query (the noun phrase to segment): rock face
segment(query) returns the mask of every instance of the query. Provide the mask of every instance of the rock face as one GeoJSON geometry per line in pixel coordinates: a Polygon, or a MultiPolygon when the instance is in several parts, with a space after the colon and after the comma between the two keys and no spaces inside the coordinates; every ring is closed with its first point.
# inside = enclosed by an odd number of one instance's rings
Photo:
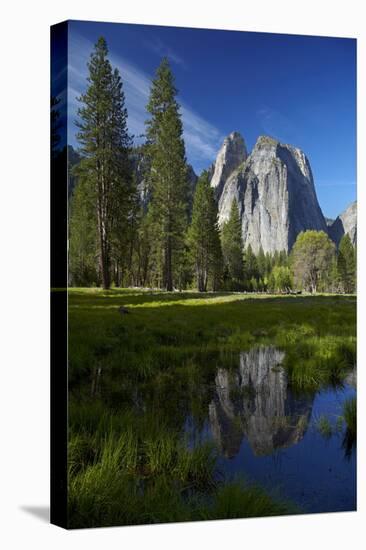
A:
{"type": "Polygon", "coordinates": [[[304,153],[300,149],[280,143],[272,138],[264,136],[259,137],[250,155],[245,160],[245,152],[237,156],[236,163],[222,162],[229,147],[227,140],[235,135],[235,142],[240,142],[238,133],[234,133],[227,137],[218,155],[211,183],[215,189],[219,207],[219,224],[222,225],[229,217],[232,202],[235,198],[238,202],[242,228],[242,235],[245,248],[250,244],[256,254],[262,246],[265,253],[284,250],[288,252],[294,243],[299,232],[310,229],[327,231],[326,223],[317,200],[310,164],[304,153]]]}
{"type": "Polygon", "coordinates": [[[233,372],[219,368],[215,379],[216,389],[215,395],[209,406],[209,414],[211,429],[214,438],[224,455],[229,458],[234,457],[239,451],[243,438],[247,439],[255,455],[269,455],[276,449],[289,447],[299,442],[303,437],[307,428],[312,408],[312,396],[294,398],[288,386],[288,380],[284,369],[280,365],[284,357],[284,353],[271,346],[266,347],[262,346],[240,354],[240,362],[238,370],[233,372]]]}
{"type": "Polygon", "coordinates": [[[230,175],[243,163],[246,161],[248,155],[243,137],[238,132],[234,132],[225,138],[224,142],[217,155],[216,160],[210,171],[212,175],[211,178],[211,186],[215,189],[215,193],[217,198],[221,196],[225,183],[230,175]]]}
{"type": "Polygon", "coordinates": [[[338,246],[340,241],[344,234],[348,234],[350,238],[353,245],[356,245],[357,235],[357,202],[355,201],[341,214],[337,217],[335,221],[328,227],[328,231],[329,235],[332,239],[338,246]]]}

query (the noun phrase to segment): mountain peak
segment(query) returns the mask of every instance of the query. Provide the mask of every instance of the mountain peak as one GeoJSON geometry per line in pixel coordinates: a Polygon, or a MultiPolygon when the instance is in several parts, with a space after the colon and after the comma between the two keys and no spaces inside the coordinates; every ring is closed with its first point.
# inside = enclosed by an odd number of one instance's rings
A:
{"type": "Polygon", "coordinates": [[[270,146],[275,147],[279,145],[279,141],[276,139],[270,136],[264,135],[262,135],[258,137],[254,147],[254,149],[259,148],[266,146],[270,146]]]}
{"type": "MultiPolygon", "coordinates": [[[[219,207],[219,224],[222,225],[229,217],[233,200],[238,201],[244,247],[250,245],[256,254],[262,246],[264,252],[289,251],[301,231],[312,229],[326,231],[326,224],[317,199],[310,164],[304,153],[300,149],[288,144],[283,144],[272,137],[263,135],[258,137],[253,150],[240,170],[234,170],[226,177],[221,170],[221,178],[216,190],[219,207]]],[[[219,152],[217,166],[225,148],[225,144],[219,152]]],[[[239,161],[236,167],[240,167],[239,161]]]]}
{"type": "Polygon", "coordinates": [[[348,234],[353,244],[356,245],[357,233],[357,201],[354,201],[344,210],[328,228],[329,235],[336,244],[339,245],[339,243],[344,234],[348,234]]]}
{"type": "Polygon", "coordinates": [[[213,187],[217,196],[221,194],[224,184],[227,179],[236,168],[246,160],[248,155],[244,139],[239,132],[233,131],[225,138],[221,147],[217,155],[216,160],[212,168],[211,187],[213,187]]]}

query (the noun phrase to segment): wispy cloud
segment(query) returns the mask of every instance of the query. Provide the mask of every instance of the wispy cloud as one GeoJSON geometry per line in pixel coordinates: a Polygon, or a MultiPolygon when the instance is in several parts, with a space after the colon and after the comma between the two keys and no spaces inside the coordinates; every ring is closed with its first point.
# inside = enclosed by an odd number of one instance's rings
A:
{"type": "MultiPolygon", "coordinates": [[[[195,112],[180,99],[183,127],[188,161],[197,167],[206,166],[213,161],[224,137],[216,127],[195,112]]],[[[151,77],[143,72],[124,58],[111,52],[110,59],[112,66],[118,68],[122,77],[128,112],[128,121],[129,131],[138,138],[145,132],[145,122],[147,115],[145,108],[148,100],[151,81],[151,77]]],[[[75,144],[75,121],[77,117],[77,111],[79,104],[76,98],[85,91],[87,83],[86,79],[88,71],[87,64],[94,44],[77,33],[71,33],[69,43],[69,86],[68,90],[69,114],[69,142],[75,144]]]]}
{"type": "Polygon", "coordinates": [[[188,68],[186,64],[182,57],[181,57],[170,47],[166,44],[159,38],[154,37],[153,39],[148,39],[144,41],[146,47],[150,49],[160,57],[167,57],[172,62],[184,68],[188,68]]]}
{"type": "Polygon", "coordinates": [[[181,106],[182,118],[184,126],[184,135],[186,144],[191,153],[194,157],[211,159],[212,161],[216,156],[217,152],[225,136],[222,135],[217,128],[197,114],[191,109],[181,102],[181,106]]]}
{"type": "Polygon", "coordinates": [[[292,142],[296,136],[296,128],[288,117],[276,109],[266,106],[264,106],[257,111],[257,116],[260,126],[264,132],[264,133],[276,138],[284,142],[292,142]]]}

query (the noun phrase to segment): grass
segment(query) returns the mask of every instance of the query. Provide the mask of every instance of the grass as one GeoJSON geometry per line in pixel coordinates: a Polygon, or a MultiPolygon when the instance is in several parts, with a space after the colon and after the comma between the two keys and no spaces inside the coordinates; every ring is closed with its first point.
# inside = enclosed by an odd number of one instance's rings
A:
{"type": "Polygon", "coordinates": [[[296,510],[285,502],[271,497],[260,488],[237,483],[225,484],[216,476],[216,452],[212,444],[206,443],[190,448],[177,433],[161,427],[160,419],[135,418],[128,412],[101,414],[98,421],[98,406],[92,401],[89,406],[85,405],[79,409],[72,404],[70,413],[75,412],[75,422],[71,431],[69,446],[69,528],[167,522],[172,521],[191,521],[203,519],[217,519],[233,517],[254,517],[258,515],[274,515],[291,513],[296,510]],[[88,420],[84,425],[81,419],[86,416],[88,420]]]}
{"type": "MultiPolygon", "coordinates": [[[[69,425],[69,527],[80,527],[274,515],[293,511],[290,505],[268,495],[260,488],[238,483],[227,483],[219,476],[215,448],[207,443],[186,441],[184,434],[185,419],[192,415],[197,426],[203,426],[214,389],[214,379],[218,368],[238,369],[238,352],[248,350],[255,345],[273,345],[285,351],[284,367],[293,390],[313,392],[326,384],[341,384],[356,358],[355,315],[355,296],[274,296],[231,293],[171,293],[129,290],[69,289],[69,386],[70,392],[69,425]],[[117,310],[123,304],[130,314],[121,316],[117,310]]],[[[232,398],[240,399],[246,396],[245,388],[232,398]]]]}
{"type": "Polygon", "coordinates": [[[327,439],[331,437],[333,432],[331,424],[329,420],[325,415],[321,415],[317,421],[316,422],[316,426],[319,432],[323,437],[327,439]]]}
{"type": "Polygon", "coordinates": [[[72,479],[69,491],[69,528],[172,522],[240,518],[289,514],[298,510],[282,501],[274,499],[260,488],[237,483],[223,485],[208,497],[202,494],[191,494],[185,495],[165,477],[160,477],[144,487],[144,491],[134,482],[116,469],[104,469],[96,466],[89,469],[86,474],[72,479]]]}
{"type": "Polygon", "coordinates": [[[167,293],[119,290],[103,291],[96,289],[69,289],[70,365],[70,388],[75,391],[86,390],[85,379],[93,368],[101,367],[111,376],[124,374],[132,384],[155,379],[158,373],[169,372],[188,363],[208,363],[202,370],[214,370],[219,362],[228,363],[232,354],[249,348],[256,343],[276,345],[286,351],[286,368],[292,385],[300,390],[315,390],[325,384],[340,384],[355,361],[356,351],[355,320],[355,297],[328,296],[274,297],[261,294],[256,295],[228,293],[203,295],[198,293],[167,293]],[[131,314],[122,316],[118,312],[118,307],[122,304],[130,310],[131,314]]]}
{"type": "MultiPolygon", "coordinates": [[[[108,436],[101,448],[99,458],[84,462],[75,471],[75,460],[71,456],[70,463],[69,492],[69,527],[73,528],[181,521],[192,521],[206,519],[219,519],[276,515],[296,512],[294,508],[286,502],[273,498],[258,487],[247,486],[242,483],[225,484],[213,481],[214,459],[208,446],[198,447],[191,451],[172,440],[166,439],[162,441],[146,442],[146,454],[141,463],[135,452],[136,448],[129,438],[120,438],[116,441],[108,436]],[[140,470],[136,476],[136,469],[140,470]]],[[[73,456],[77,446],[73,440],[70,447],[73,456]]]]}

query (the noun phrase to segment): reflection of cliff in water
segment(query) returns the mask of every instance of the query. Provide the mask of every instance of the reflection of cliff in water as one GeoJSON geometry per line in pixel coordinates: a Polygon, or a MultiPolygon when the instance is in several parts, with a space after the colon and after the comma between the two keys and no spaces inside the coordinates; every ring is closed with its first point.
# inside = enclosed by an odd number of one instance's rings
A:
{"type": "Polygon", "coordinates": [[[255,455],[264,455],[271,454],[275,449],[288,447],[300,441],[305,433],[311,412],[313,398],[293,396],[288,386],[285,370],[280,366],[285,354],[272,346],[255,348],[248,352],[241,352],[240,357],[240,365],[238,370],[232,371],[219,368],[215,379],[216,387],[215,396],[209,406],[209,414],[212,433],[225,456],[234,457],[239,451],[243,437],[246,437],[255,455]]]}

